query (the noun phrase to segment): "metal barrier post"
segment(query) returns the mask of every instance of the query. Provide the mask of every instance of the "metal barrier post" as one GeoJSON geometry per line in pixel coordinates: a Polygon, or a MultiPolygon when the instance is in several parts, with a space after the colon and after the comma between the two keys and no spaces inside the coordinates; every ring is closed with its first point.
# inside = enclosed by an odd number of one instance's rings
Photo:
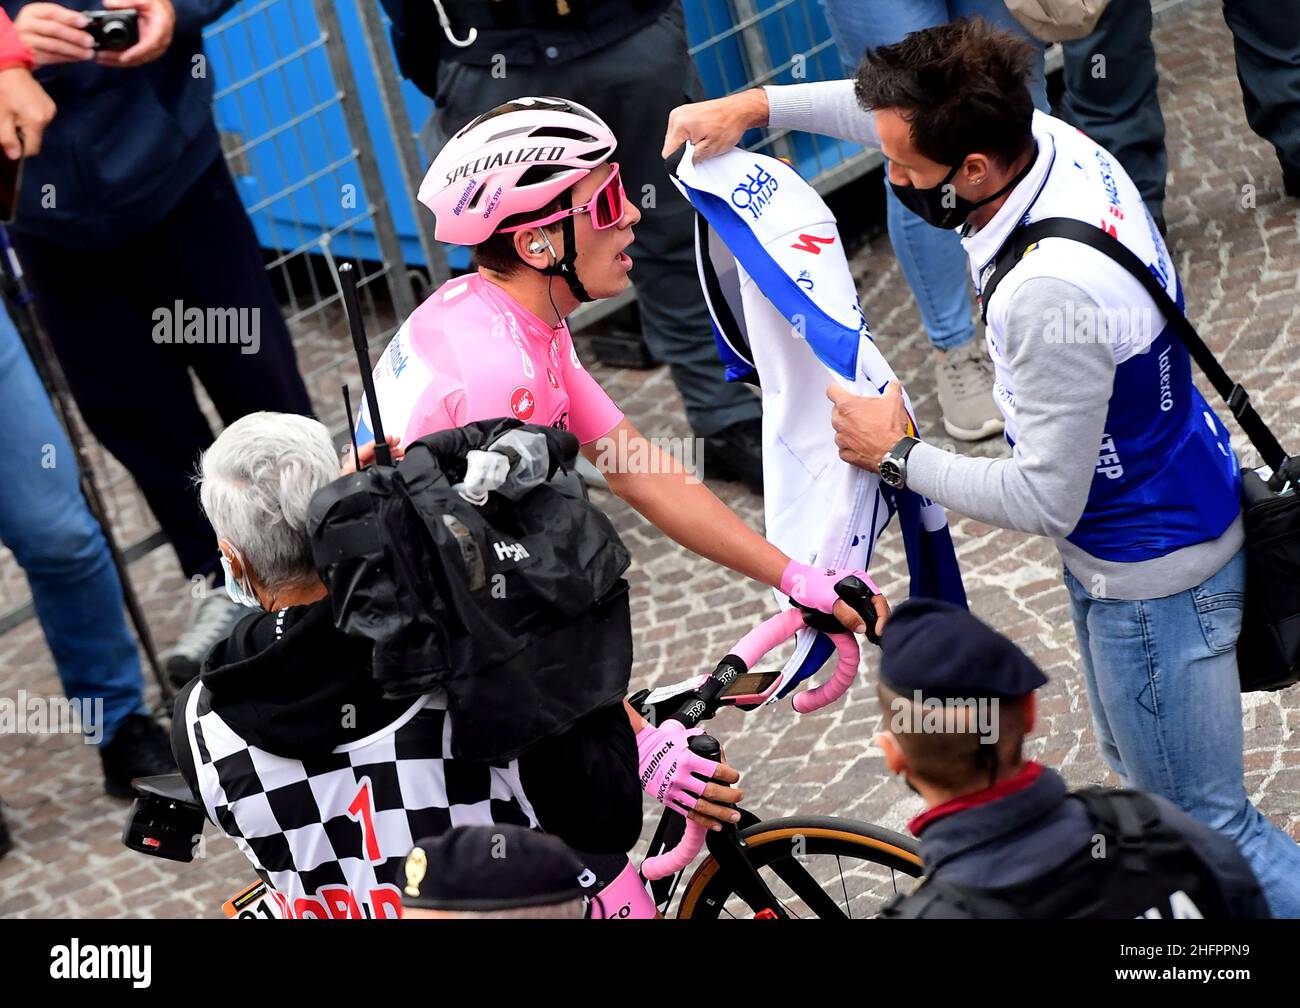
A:
{"type": "MultiPolygon", "coordinates": [[[[749,72],[750,80],[756,84],[769,83],[773,74],[773,65],[761,28],[762,15],[758,13],[754,0],[731,0],[749,72]]],[[[787,137],[783,135],[771,140],[770,151],[773,156],[793,161],[795,153],[787,137]]]]}
{"type": "Polygon", "coordinates": [[[383,256],[385,269],[398,272],[399,281],[389,285],[394,308],[399,317],[404,318],[414,310],[415,300],[410,285],[406,280],[404,258],[384,190],[378,166],[370,146],[364,115],[356,96],[358,91],[351,65],[344,47],[338,16],[333,0],[311,0],[323,35],[328,63],[339,93],[340,106],[351,139],[366,198],[370,203],[376,240],[383,256]]]}
{"type": "MultiPolygon", "coordinates": [[[[414,196],[426,171],[419,152],[389,45],[378,4],[370,0],[357,0],[357,7],[370,60],[375,72],[386,119],[398,151],[401,174],[408,193],[414,196]]],[[[434,239],[431,214],[423,212],[424,208],[417,205],[414,209],[418,240],[429,271],[430,289],[436,289],[450,276],[444,248],[434,239]]]]}

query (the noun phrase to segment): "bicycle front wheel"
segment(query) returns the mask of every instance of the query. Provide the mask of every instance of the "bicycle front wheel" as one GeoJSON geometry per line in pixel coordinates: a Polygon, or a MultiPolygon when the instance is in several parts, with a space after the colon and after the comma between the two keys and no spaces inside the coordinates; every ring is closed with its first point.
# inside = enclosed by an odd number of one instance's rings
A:
{"type": "MultiPolygon", "coordinates": [[[[803,816],[761,821],[743,832],[749,859],[789,917],[852,919],[873,917],[893,895],[911,888],[908,880],[922,875],[918,844],[902,834],[866,823],[833,818],[803,816]]],[[[711,855],[698,866],[682,894],[677,916],[681,919],[753,918],[755,911],[736,895],[732,880],[711,855]]]]}

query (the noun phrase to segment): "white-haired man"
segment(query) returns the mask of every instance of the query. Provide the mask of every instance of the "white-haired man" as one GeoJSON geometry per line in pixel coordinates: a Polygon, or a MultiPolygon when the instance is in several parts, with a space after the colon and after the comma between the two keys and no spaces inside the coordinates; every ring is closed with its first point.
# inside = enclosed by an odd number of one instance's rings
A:
{"type": "Polygon", "coordinates": [[[417,838],[439,835],[454,826],[510,823],[554,832],[576,850],[597,854],[592,871],[601,878],[604,857],[619,871],[639,834],[642,815],[635,740],[620,703],[589,714],[567,732],[500,766],[452,759],[452,725],[441,693],[399,701],[385,699],[370,673],[370,642],[341,634],[333,624],[329,600],[312,562],[307,532],[308,504],[316,491],[338,477],[339,462],[325,426],[301,415],[253,413],[230,425],[202,457],[200,497],[218,538],[230,596],[253,609],[214,650],[197,678],[178,697],[172,740],[178,763],[213,823],[234,840],[269,887],[284,917],[397,917],[400,913],[399,870],[417,838]]]}

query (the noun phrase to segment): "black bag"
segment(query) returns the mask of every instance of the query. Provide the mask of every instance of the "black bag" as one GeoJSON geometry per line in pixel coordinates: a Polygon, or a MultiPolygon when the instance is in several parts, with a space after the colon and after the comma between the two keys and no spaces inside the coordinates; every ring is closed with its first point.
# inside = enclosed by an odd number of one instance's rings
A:
{"type": "Polygon", "coordinates": [[[1226,919],[1230,913],[1216,877],[1180,834],[1164,822],[1152,798],[1137,791],[1091,787],[1071,793],[1084,803],[1097,830],[1077,853],[1056,868],[1015,885],[984,889],[928,878],[910,892],[894,898],[879,915],[888,919],[1123,919],[1148,916],[1226,919]]]}
{"type": "Polygon", "coordinates": [[[320,489],[311,502],[308,525],[314,560],[330,597],[335,624],[341,631],[373,641],[373,674],[389,698],[413,697],[438,687],[446,690],[456,728],[452,752],[461,759],[495,762],[508,760],[626,694],[631,667],[632,643],[627,585],[622,576],[631,558],[606,515],[587,501],[581,482],[567,477],[579,446],[571,433],[501,418],[440,432],[411,443],[397,466],[371,466],[320,489]],[[542,434],[549,454],[547,479],[517,500],[493,491],[481,506],[471,503],[452,487],[465,479],[467,452],[491,447],[500,435],[515,429],[542,434]]]}
{"type": "Polygon", "coordinates": [[[995,287],[1033,244],[1047,237],[1067,238],[1091,246],[1116,261],[1138,280],[1156,303],[1187,350],[1220,395],[1272,474],[1266,481],[1253,467],[1243,466],[1241,473],[1247,576],[1243,624],[1237,647],[1238,669],[1242,692],[1284,689],[1300,680],[1300,488],[1300,459],[1288,456],[1251,404],[1246,390],[1229,376],[1148,267],[1122,243],[1099,228],[1073,218],[1047,218],[1015,229],[998,252],[991,275],[981,288],[981,307],[985,316],[995,287]]]}

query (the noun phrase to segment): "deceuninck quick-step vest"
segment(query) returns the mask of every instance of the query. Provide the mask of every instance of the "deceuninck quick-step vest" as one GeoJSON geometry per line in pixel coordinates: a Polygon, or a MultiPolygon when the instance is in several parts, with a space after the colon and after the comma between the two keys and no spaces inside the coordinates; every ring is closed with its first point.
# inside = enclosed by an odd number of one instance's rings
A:
{"type": "MultiPolygon", "coordinates": [[[[965,606],[965,596],[943,507],[910,491],[894,491],[876,475],[839,459],[825,387],[833,380],[858,395],[879,395],[896,376],[876,346],[862,311],[833,214],[813,188],[783,161],[738,149],[696,164],[689,146],[676,175],[676,183],[697,211],[696,251],[701,281],[728,379],[755,382],[762,391],[766,537],[794,559],[819,566],[868,569],[878,537],[896,513],[904,539],[913,596],[938,597],[965,606]]],[[[800,632],[778,698],[817,671],[834,649],[828,637],[810,629],[800,632]]],[[[778,591],[778,604],[790,605],[778,591]]]]}

